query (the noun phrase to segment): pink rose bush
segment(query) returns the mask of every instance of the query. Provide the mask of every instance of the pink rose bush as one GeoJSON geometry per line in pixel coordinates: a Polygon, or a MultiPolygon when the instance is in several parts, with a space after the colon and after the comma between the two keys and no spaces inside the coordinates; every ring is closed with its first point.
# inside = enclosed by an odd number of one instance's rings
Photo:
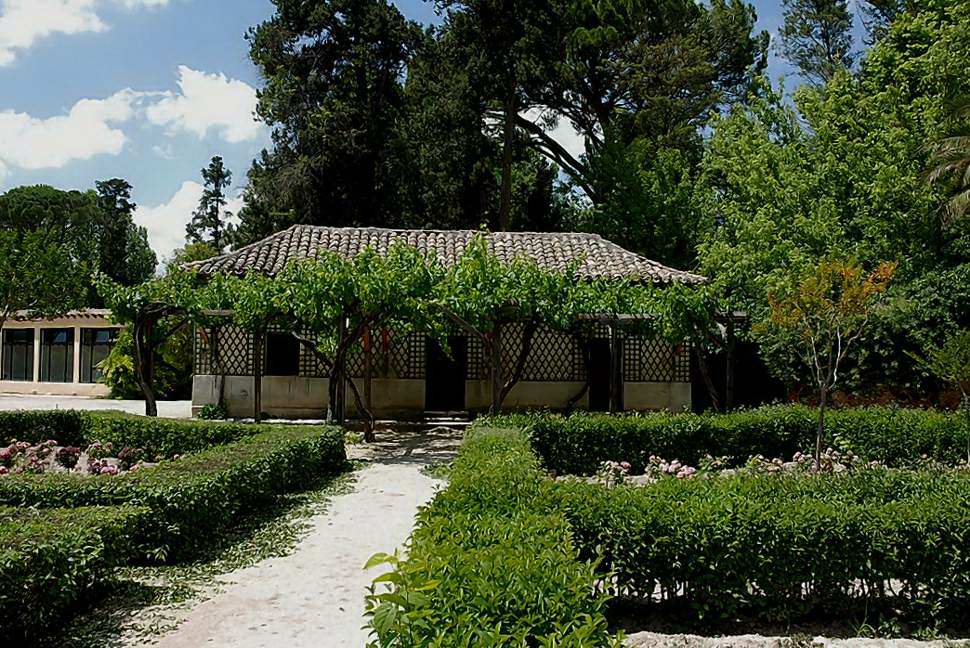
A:
{"type": "Polygon", "coordinates": [[[0,449],[0,476],[16,474],[40,474],[52,472],[69,472],[90,475],[117,475],[137,468],[142,469],[154,465],[144,462],[145,452],[139,448],[125,447],[115,456],[112,444],[95,442],[84,449],[72,446],[60,446],[52,439],[32,445],[28,442],[16,441],[0,449]]]}
{"type": "MultiPolygon", "coordinates": [[[[734,475],[740,473],[774,475],[808,474],[818,472],[825,474],[838,474],[860,469],[888,469],[886,465],[877,461],[864,461],[850,451],[842,452],[829,448],[821,456],[817,472],[812,454],[796,453],[789,462],[779,458],[768,459],[761,455],[752,456],[741,468],[732,468],[729,457],[714,457],[709,455],[700,460],[697,466],[691,466],[677,459],[670,460],[654,455],[649,456],[642,474],[631,474],[631,463],[624,461],[604,461],[594,476],[580,479],[610,487],[623,484],[645,485],[665,479],[682,479],[705,478],[734,475]]],[[[937,464],[926,458],[919,466],[932,469],[937,464]]],[[[578,479],[574,476],[559,477],[564,480],[578,479]]]]}

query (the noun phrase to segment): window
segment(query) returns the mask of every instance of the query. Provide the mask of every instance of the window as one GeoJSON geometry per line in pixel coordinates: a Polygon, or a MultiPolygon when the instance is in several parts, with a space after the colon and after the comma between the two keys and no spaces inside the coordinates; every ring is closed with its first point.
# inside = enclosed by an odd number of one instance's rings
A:
{"type": "Polygon", "coordinates": [[[2,380],[28,382],[33,381],[34,355],[34,329],[12,329],[3,331],[2,349],[0,349],[0,356],[2,356],[2,370],[0,374],[2,380]]]}
{"type": "Polygon", "coordinates": [[[81,329],[81,358],[80,363],[81,383],[96,383],[101,378],[102,374],[98,366],[109,354],[116,340],[118,333],[118,329],[81,329]]]}
{"type": "Polygon", "coordinates": [[[266,334],[265,345],[265,369],[264,374],[268,376],[299,376],[300,343],[290,333],[271,332],[266,334]]]}
{"type": "Polygon", "coordinates": [[[40,378],[41,382],[62,383],[73,383],[74,329],[41,329],[41,357],[40,378]]]}

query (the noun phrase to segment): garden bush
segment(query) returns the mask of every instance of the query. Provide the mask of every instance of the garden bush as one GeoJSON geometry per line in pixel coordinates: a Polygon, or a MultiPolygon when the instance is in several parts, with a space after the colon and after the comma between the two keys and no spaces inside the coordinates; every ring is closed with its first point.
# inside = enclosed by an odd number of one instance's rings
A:
{"type": "Polygon", "coordinates": [[[214,445],[225,444],[254,433],[260,429],[252,425],[231,422],[153,418],[112,411],[98,412],[82,412],[71,410],[49,410],[45,411],[26,411],[0,412],[0,445],[9,445],[14,439],[32,443],[53,440],[64,446],[87,446],[94,442],[111,443],[117,448],[129,447],[143,449],[149,457],[170,457],[199,451],[214,445]]]}
{"type": "Polygon", "coordinates": [[[146,525],[149,514],[148,508],[122,506],[43,510],[0,508],[0,634],[10,646],[32,643],[66,612],[81,601],[88,590],[106,578],[111,567],[124,563],[132,554],[131,538],[138,534],[132,532],[146,525]]]}
{"type": "Polygon", "coordinates": [[[421,512],[405,560],[379,555],[370,564],[389,563],[395,569],[375,579],[377,589],[368,599],[370,626],[379,646],[601,646],[610,643],[603,614],[604,598],[593,593],[596,577],[593,563],[580,562],[571,541],[568,523],[552,508],[541,472],[524,436],[520,432],[481,430],[467,438],[451,472],[449,487],[421,512]]]}
{"type": "Polygon", "coordinates": [[[80,446],[88,443],[89,421],[84,413],[74,410],[45,410],[43,411],[10,411],[0,412],[0,446],[10,445],[14,440],[28,442],[32,444],[49,440],[56,440],[64,446],[80,446]]]}
{"type": "Polygon", "coordinates": [[[574,541],[586,559],[602,558],[601,571],[611,573],[612,593],[648,600],[657,596],[690,604],[701,617],[730,617],[748,612],[771,620],[792,620],[807,613],[843,614],[862,599],[873,617],[880,609],[921,624],[952,623],[966,625],[970,612],[970,473],[963,471],[905,471],[875,468],[837,475],[752,475],[686,480],[667,478],[646,487],[620,486],[613,488],[577,481],[557,482],[554,487],[573,532],[574,541]]]}
{"type": "Polygon", "coordinates": [[[178,455],[197,452],[215,445],[226,444],[258,432],[261,428],[255,425],[220,421],[169,419],[131,415],[119,412],[87,413],[89,441],[110,442],[116,447],[135,447],[143,449],[149,457],[159,456],[168,458],[178,455]]]}
{"type": "MultiPolygon", "coordinates": [[[[481,426],[518,427],[527,430],[534,448],[548,468],[562,474],[593,474],[603,461],[628,461],[635,471],[642,471],[650,454],[695,464],[706,455],[732,457],[738,466],[752,456],[789,458],[796,452],[812,451],[814,445],[818,413],[813,408],[797,405],[777,405],[725,414],[657,413],[618,415],[578,412],[568,416],[543,412],[486,418],[476,423],[481,426]]],[[[826,417],[826,445],[841,451],[851,451],[865,460],[878,460],[894,466],[912,466],[924,456],[953,465],[966,458],[969,431],[960,416],[940,411],[886,407],[868,407],[833,410],[826,417]]]]}
{"type": "Polygon", "coordinates": [[[344,469],[346,461],[342,430],[336,428],[280,425],[258,427],[261,432],[226,445],[212,447],[200,452],[120,475],[81,475],[65,473],[9,475],[0,479],[0,504],[36,507],[72,507],[129,503],[146,506],[152,511],[152,523],[141,541],[143,550],[156,558],[191,550],[204,543],[208,535],[224,526],[240,513],[272,500],[279,494],[305,487],[315,478],[344,469]]]}

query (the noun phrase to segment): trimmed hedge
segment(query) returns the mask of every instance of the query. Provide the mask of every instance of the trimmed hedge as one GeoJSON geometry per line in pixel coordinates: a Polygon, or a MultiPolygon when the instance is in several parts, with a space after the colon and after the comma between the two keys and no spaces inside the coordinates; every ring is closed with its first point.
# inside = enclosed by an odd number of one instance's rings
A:
{"type": "Polygon", "coordinates": [[[601,646],[611,644],[602,610],[606,599],[594,594],[596,577],[593,565],[579,561],[571,541],[569,526],[550,504],[541,472],[524,436],[519,431],[479,431],[467,438],[450,474],[450,484],[419,516],[406,560],[386,559],[395,569],[374,582],[388,584],[389,590],[368,596],[368,615],[378,646],[601,646]]]}
{"type": "Polygon", "coordinates": [[[574,540],[585,558],[602,557],[601,570],[612,574],[614,593],[645,598],[663,595],[690,604],[700,616],[732,616],[746,611],[771,619],[792,619],[816,610],[837,615],[863,595],[871,612],[893,609],[907,619],[927,623],[947,622],[966,625],[970,610],[970,472],[916,472],[870,469],[841,475],[777,476],[742,474],[731,477],[686,480],[666,479],[646,487],[622,486],[610,489],[581,482],[557,482],[555,488],[573,532],[574,540]],[[888,596],[887,585],[898,589],[897,596],[888,596]]]}
{"type": "Polygon", "coordinates": [[[233,442],[260,431],[261,427],[249,424],[219,421],[169,419],[132,415],[119,412],[85,413],[88,423],[88,437],[90,441],[111,442],[117,450],[125,446],[144,449],[149,457],[159,456],[168,458],[179,455],[197,452],[213,446],[233,442]]]}
{"type": "Polygon", "coordinates": [[[88,440],[89,422],[84,413],[74,410],[43,410],[41,411],[8,411],[0,412],[0,445],[7,446],[15,440],[36,443],[53,439],[64,445],[79,446],[86,445],[88,440]]]}
{"type": "Polygon", "coordinates": [[[7,645],[18,645],[35,640],[68,611],[79,602],[87,591],[107,577],[112,567],[125,562],[133,553],[131,542],[132,530],[143,527],[150,517],[148,509],[131,506],[41,510],[0,508],[0,635],[8,641],[7,645]]]}
{"type": "MultiPolygon", "coordinates": [[[[742,464],[751,456],[760,454],[769,458],[789,458],[797,451],[807,452],[813,450],[817,423],[817,410],[799,405],[778,405],[726,414],[653,413],[630,415],[614,415],[579,412],[566,416],[542,412],[495,417],[481,420],[477,425],[522,428],[528,431],[534,448],[548,468],[562,474],[593,474],[603,461],[629,461],[636,472],[642,470],[651,454],[694,464],[706,454],[733,457],[736,464],[742,464]]],[[[960,415],[930,410],[871,407],[833,410],[826,415],[826,444],[840,451],[851,451],[865,460],[878,460],[894,466],[913,466],[923,455],[951,465],[966,459],[969,430],[960,415]]]]}
{"type": "Polygon", "coordinates": [[[52,439],[63,445],[85,446],[94,442],[111,443],[119,450],[126,446],[144,449],[150,457],[170,458],[177,455],[197,452],[212,446],[232,442],[258,431],[259,427],[234,422],[168,419],[139,416],[116,411],[94,412],[83,412],[71,410],[50,410],[46,411],[26,411],[0,412],[0,445],[9,445],[14,439],[34,443],[52,439]]]}
{"type": "Polygon", "coordinates": [[[0,479],[0,504],[39,507],[72,507],[129,503],[145,506],[152,510],[152,524],[142,540],[144,550],[151,555],[161,557],[192,550],[239,514],[271,500],[281,493],[299,489],[322,475],[342,470],[346,464],[343,431],[338,428],[282,425],[259,427],[260,433],[223,446],[216,446],[154,467],[114,476],[89,476],[61,473],[34,475],[9,475],[0,479]]]}

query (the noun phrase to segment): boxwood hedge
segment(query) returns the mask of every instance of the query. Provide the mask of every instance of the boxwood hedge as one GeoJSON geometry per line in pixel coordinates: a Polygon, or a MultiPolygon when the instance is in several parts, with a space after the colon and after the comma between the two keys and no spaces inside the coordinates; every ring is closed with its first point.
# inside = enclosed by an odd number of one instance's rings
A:
{"type": "MultiPolygon", "coordinates": [[[[754,455],[789,458],[797,451],[809,451],[814,447],[817,413],[811,408],[798,405],[777,405],[725,414],[655,413],[628,415],[615,415],[579,412],[567,416],[543,412],[496,417],[478,422],[482,426],[520,427],[528,430],[534,448],[548,468],[562,474],[592,474],[603,461],[629,461],[635,471],[641,470],[651,454],[695,464],[705,454],[733,457],[739,465],[754,455]]],[[[865,460],[879,460],[895,466],[912,466],[924,455],[942,462],[954,464],[966,458],[970,432],[961,416],[940,411],[886,407],[868,407],[834,410],[827,415],[827,444],[838,450],[850,450],[865,460]]]]}
{"type": "Polygon", "coordinates": [[[231,422],[156,418],[139,416],[116,411],[84,412],[69,410],[50,410],[46,411],[26,411],[0,412],[0,445],[7,445],[15,439],[35,443],[52,439],[63,445],[84,446],[94,442],[111,443],[118,449],[127,446],[145,449],[149,457],[170,457],[199,451],[211,446],[231,442],[258,431],[258,426],[231,422]]]}
{"type": "Polygon", "coordinates": [[[148,507],[152,512],[152,522],[141,540],[144,550],[158,557],[193,549],[238,514],[273,499],[278,494],[300,488],[322,475],[342,470],[346,463],[343,433],[339,428],[283,425],[257,427],[261,432],[226,445],[217,446],[148,468],[116,476],[87,476],[63,473],[11,475],[0,478],[0,504],[36,507],[72,507],[129,503],[148,507]]]}
{"type": "Polygon", "coordinates": [[[150,513],[148,509],[125,505],[121,506],[40,510],[0,507],[0,637],[6,638],[6,645],[22,645],[31,643],[80,600],[88,590],[106,577],[111,567],[125,562],[132,554],[132,531],[147,524],[150,513]]]}
{"type": "Polygon", "coordinates": [[[918,622],[966,624],[970,609],[970,473],[961,470],[943,472],[867,469],[839,475],[783,476],[740,474],[730,477],[684,480],[669,478],[646,487],[622,486],[610,489],[582,482],[557,482],[555,488],[583,557],[603,557],[602,570],[610,573],[614,593],[646,599],[666,598],[691,604],[701,615],[729,616],[749,612],[769,618],[789,620],[810,612],[838,613],[862,599],[873,614],[881,607],[918,622]]]}
{"type": "Polygon", "coordinates": [[[602,646],[611,643],[603,613],[604,598],[593,593],[596,577],[593,565],[579,560],[571,541],[568,523],[553,509],[534,456],[520,431],[479,431],[466,440],[450,474],[450,485],[421,514],[410,542],[407,560],[378,555],[372,562],[388,562],[395,568],[375,580],[377,589],[368,599],[369,624],[379,646],[602,646]]]}

